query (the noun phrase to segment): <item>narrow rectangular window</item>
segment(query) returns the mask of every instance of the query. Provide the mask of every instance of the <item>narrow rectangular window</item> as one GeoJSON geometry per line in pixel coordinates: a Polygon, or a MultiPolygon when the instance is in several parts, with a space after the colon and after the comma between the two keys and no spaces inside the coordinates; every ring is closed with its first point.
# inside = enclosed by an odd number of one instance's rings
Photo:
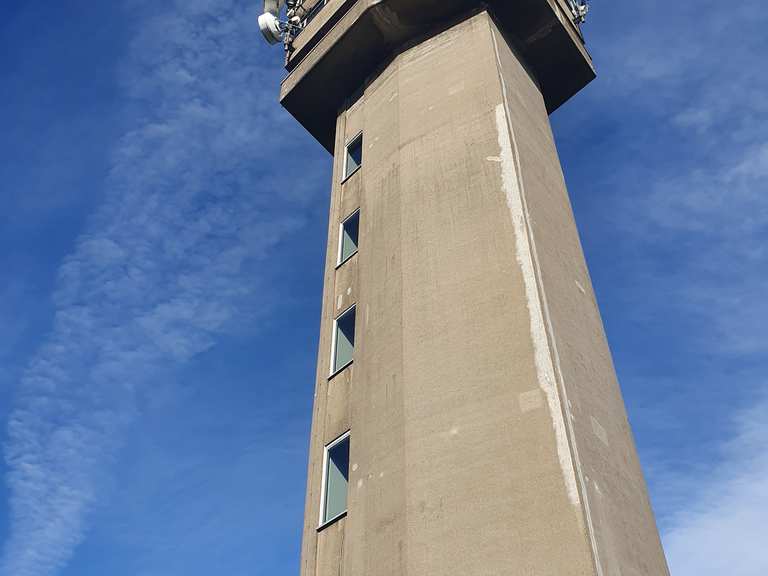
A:
{"type": "Polygon", "coordinates": [[[363,135],[361,133],[346,146],[344,169],[344,180],[348,178],[362,166],[363,156],[363,135]]]}
{"type": "Polygon", "coordinates": [[[349,475],[350,445],[349,432],[325,447],[323,471],[322,501],[320,523],[321,527],[345,514],[347,510],[347,502],[349,475]]]}
{"type": "Polygon", "coordinates": [[[339,266],[353,256],[358,251],[359,219],[360,213],[359,210],[350,216],[341,224],[340,237],[340,242],[338,264],[339,266]]]}
{"type": "Polygon", "coordinates": [[[355,335],[355,328],[356,310],[353,306],[339,317],[334,323],[334,331],[332,355],[332,369],[331,373],[335,374],[351,363],[353,359],[355,335]]]}

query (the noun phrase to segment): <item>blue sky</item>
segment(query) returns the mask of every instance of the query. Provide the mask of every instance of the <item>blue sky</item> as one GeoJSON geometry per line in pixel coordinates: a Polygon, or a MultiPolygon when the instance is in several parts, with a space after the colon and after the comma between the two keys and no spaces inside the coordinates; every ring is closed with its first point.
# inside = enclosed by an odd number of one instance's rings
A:
{"type": "MultiPolygon", "coordinates": [[[[281,74],[279,50],[263,45],[254,22],[260,3],[231,0],[127,0],[114,2],[6,0],[0,9],[0,370],[0,431],[5,459],[0,465],[0,576],[163,576],[297,574],[327,218],[331,158],[281,110],[275,99],[281,74]]],[[[585,31],[601,76],[552,119],[581,233],[674,576],[761,576],[768,573],[768,553],[761,541],[768,507],[768,304],[766,298],[768,219],[768,80],[762,71],[768,47],[766,11],[757,0],[736,3],[596,1],[585,31]]]]}

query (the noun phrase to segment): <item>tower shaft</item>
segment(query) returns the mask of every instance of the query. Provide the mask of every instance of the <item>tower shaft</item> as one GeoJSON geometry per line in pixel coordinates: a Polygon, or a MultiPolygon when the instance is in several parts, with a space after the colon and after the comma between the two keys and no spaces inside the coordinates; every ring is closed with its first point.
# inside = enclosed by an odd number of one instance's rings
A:
{"type": "MultiPolygon", "coordinates": [[[[398,47],[337,108],[333,133],[334,171],[301,566],[301,576],[662,576],[669,575],[578,235],[548,119],[549,104],[542,87],[540,67],[531,65],[531,44],[515,40],[489,8],[470,12],[398,47]]],[[[303,116],[295,80],[288,76],[282,99],[297,117],[303,116]]],[[[320,120],[308,127],[321,141],[320,120]]]]}

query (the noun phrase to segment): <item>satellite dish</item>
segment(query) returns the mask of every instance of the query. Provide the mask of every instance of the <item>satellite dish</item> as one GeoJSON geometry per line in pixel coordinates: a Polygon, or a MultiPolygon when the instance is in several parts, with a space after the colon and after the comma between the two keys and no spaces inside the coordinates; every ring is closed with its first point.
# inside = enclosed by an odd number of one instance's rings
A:
{"type": "Polygon", "coordinates": [[[282,39],[282,35],[283,33],[281,25],[277,17],[270,12],[265,12],[259,16],[258,20],[259,28],[265,38],[269,44],[278,44],[282,39]]]}
{"type": "Polygon", "coordinates": [[[286,0],[264,0],[264,13],[259,16],[258,21],[259,27],[263,35],[269,44],[277,44],[283,40],[285,29],[285,25],[279,21],[279,16],[282,9],[286,3],[286,0]]]}

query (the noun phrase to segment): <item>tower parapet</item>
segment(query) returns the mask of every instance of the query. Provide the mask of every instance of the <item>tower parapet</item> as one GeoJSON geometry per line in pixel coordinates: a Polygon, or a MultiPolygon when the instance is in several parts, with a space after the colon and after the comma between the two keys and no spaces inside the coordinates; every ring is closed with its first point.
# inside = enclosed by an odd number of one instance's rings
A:
{"type": "Polygon", "coordinates": [[[551,113],[595,78],[595,71],[578,24],[583,14],[574,0],[384,0],[305,0],[300,16],[301,27],[292,37],[286,59],[288,74],[281,88],[281,103],[327,150],[332,151],[336,117],[346,98],[362,89],[367,79],[406,47],[437,33],[471,14],[486,10],[495,20],[510,44],[514,46],[541,90],[547,109],[551,113]]]}

